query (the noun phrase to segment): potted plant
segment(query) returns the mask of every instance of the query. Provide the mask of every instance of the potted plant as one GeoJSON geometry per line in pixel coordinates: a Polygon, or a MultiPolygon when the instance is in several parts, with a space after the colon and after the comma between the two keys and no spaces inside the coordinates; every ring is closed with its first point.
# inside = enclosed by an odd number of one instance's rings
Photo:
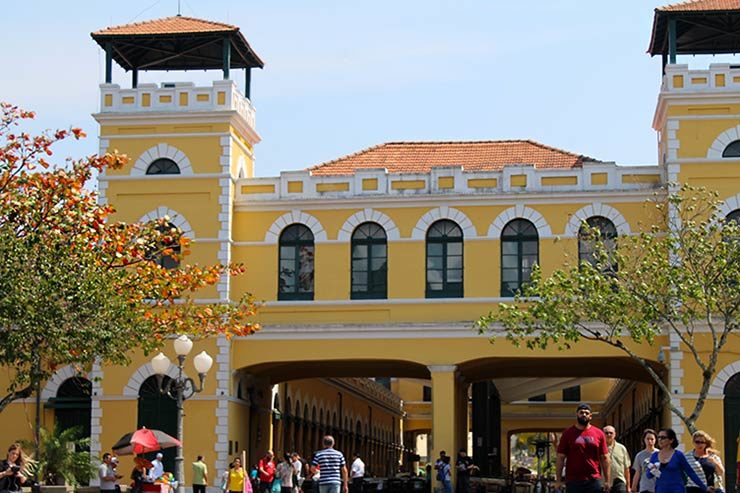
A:
{"type": "MultiPolygon", "coordinates": [[[[55,428],[52,433],[42,427],[39,434],[40,442],[38,451],[28,467],[28,471],[41,485],[41,491],[46,491],[50,493],[62,493],[73,490],[80,484],[85,484],[97,473],[88,450],[90,438],[80,438],[81,430],[80,426],[66,429],[55,428]]],[[[29,451],[34,448],[33,442],[23,444],[29,451]]]]}

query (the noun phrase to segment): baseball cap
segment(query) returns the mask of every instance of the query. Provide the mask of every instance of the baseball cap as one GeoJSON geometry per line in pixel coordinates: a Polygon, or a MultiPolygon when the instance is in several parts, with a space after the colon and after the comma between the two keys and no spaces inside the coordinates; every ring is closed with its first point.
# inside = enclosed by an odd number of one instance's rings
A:
{"type": "Polygon", "coordinates": [[[578,404],[577,411],[583,410],[587,410],[590,412],[592,411],[591,407],[589,404],[585,403],[578,404]]]}
{"type": "Polygon", "coordinates": [[[161,453],[157,453],[156,456],[157,459],[159,459],[163,458],[163,454],[161,453]]]}

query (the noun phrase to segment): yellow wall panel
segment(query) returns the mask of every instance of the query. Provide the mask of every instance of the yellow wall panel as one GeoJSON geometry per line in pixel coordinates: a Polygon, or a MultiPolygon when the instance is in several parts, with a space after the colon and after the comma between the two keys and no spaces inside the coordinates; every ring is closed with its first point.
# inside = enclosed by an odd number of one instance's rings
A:
{"type": "Polygon", "coordinates": [[[498,185],[498,180],[494,178],[490,179],[469,179],[467,182],[468,187],[473,188],[496,188],[498,185]]]}
{"type": "Polygon", "coordinates": [[[395,181],[391,181],[391,188],[394,190],[422,189],[426,187],[426,182],[423,180],[419,180],[401,181],[397,180],[395,181]]]}
{"type": "Polygon", "coordinates": [[[289,193],[303,193],[303,182],[301,181],[289,181],[287,185],[287,189],[289,193]]]}
{"type": "Polygon", "coordinates": [[[246,185],[242,186],[242,190],[241,190],[243,194],[254,194],[271,193],[275,193],[275,186],[271,184],[264,184],[262,185],[246,185]]]}
{"type": "Polygon", "coordinates": [[[591,176],[591,184],[597,186],[603,185],[607,185],[608,181],[608,174],[606,173],[592,173],[591,176]]]}
{"type": "Polygon", "coordinates": [[[320,193],[324,192],[343,191],[349,191],[349,182],[341,182],[339,183],[316,183],[316,192],[320,193]]]}
{"type": "Polygon", "coordinates": [[[578,184],[578,178],[575,176],[567,176],[563,177],[542,177],[541,182],[541,186],[570,186],[578,184]]]}
{"type": "Polygon", "coordinates": [[[510,183],[512,187],[526,187],[527,183],[527,175],[512,175],[510,179],[510,183]]]}
{"type": "Polygon", "coordinates": [[[443,189],[449,189],[454,188],[454,177],[448,176],[446,177],[439,177],[438,180],[438,188],[443,189]]]}

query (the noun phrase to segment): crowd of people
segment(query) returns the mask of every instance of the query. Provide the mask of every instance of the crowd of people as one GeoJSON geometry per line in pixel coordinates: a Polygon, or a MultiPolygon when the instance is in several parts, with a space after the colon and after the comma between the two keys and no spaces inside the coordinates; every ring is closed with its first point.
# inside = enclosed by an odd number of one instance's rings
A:
{"type": "Polygon", "coordinates": [[[306,461],[296,452],[285,454],[277,460],[273,452],[269,450],[249,471],[245,471],[239,457],[235,457],[228,469],[222,476],[221,489],[223,493],[351,493],[361,493],[361,484],[365,474],[365,465],[358,453],[354,454],[353,461],[349,470],[342,453],[334,448],[334,438],[328,434],[322,440],[323,448],[315,453],[310,461],[306,461]]]}
{"type": "Polygon", "coordinates": [[[616,441],[616,429],[612,426],[605,426],[603,430],[591,424],[592,410],[588,404],[580,404],[576,411],[576,423],[563,432],[557,447],[556,476],[555,490],[570,493],[696,493],[704,492],[724,493],[722,478],[725,472],[722,462],[714,447],[714,441],[706,432],[699,430],[692,434],[694,449],[687,453],[677,450],[678,442],[675,431],[669,428],[661,428],[658,432],[647,428],[642,435],[644,449],[638,452],[632,462],[625,446],[616,441]]]}
{"type": "MultiPolygon", "coordinates": [[[[645,429],[642,435],[643,449],[636,453],[632,461],[625,446],[616,440],[617,432],[614,426],[608,425],[601,429],[591,424],[593,414],[589,404],[580,404],[576,411],[576,423],[562,432],[557,448],[555,491],[570,493],[724,493],[723,478],[725,470],[710,435],[700,430],[692,434],[693,450],[685,453],[679,450],[676,433],[671,428],[645,429]]],[[[286,453],[276,461],[272,451],[268,451],[249,471],[245,470],[240,457],[235,457],[222,476],[221,493],[362,493],[366,467],[359,454],[355,453],[349,469],[343,454],[334,448],[334,438],[328,435],[323,438],[323,448],[315,453],[309,462],[296,453],[286,453]]],[[[27,481],[26,472],[27,458],[18,442],[8,448],[6,459],[0,462],[0,493],[18,493],[27,481]]],[[[151,462],[142,457],[134,457],[135,465],[130,477],[132,493],[142,493],[145,484],[159,481],[165,474],[162,454],[158,453],[151,462]]],[[[117,472],[118,459],[109,453],[104,453],[98,471],[101,493],[120,493],[119,481],[124,477],[117,472]]],[[[462,448],[455,461],[456,493],[471,493],[470,477],[478,468],[462,448]]],[[[441,492],[452,493],[452,459],[443,450],[433,467],[441,492]]],[[[208,468],[200,454],[192,465],[192,479],[193,493],[205,493],[208,482],[208,468]]],[[[427,475],[430,482],[432,466],[428,466],[427,475]]]]}

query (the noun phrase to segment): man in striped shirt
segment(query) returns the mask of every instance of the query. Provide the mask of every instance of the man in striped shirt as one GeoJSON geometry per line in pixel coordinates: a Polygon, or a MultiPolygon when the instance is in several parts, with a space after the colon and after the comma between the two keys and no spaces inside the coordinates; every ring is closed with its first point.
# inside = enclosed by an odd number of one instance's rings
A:
{"type": "Polygon", "coordinates": [[[327,434],[323,439],[323,449],[315,453],[311,462],[311,470],[312,474],[316,474],[317,470],[320,471],[319,484],[319,493],[340,493],[340,486],[342,493],[348,493],[348,472],[345,459],[342,453],[334,449],[334,438],[327,434]]]}

